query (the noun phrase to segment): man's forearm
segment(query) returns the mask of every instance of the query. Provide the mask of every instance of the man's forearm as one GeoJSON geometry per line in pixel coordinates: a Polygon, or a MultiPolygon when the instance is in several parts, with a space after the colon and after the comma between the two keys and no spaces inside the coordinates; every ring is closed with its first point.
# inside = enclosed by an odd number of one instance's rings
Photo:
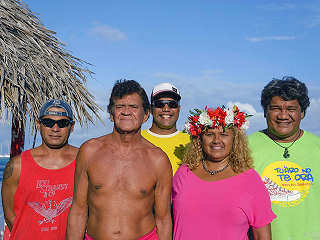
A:
{"type": "Polygon", "coordinates": [[[172,223],[171,216],[169,213],[169,215],[163,218],[156,218],[156,224],[158,236],[160,240],[172,240],[172,223]]]}
{"type": "Polygon", "coordinates": [[[6,217],[5,215],[5,221],[10,231],[12,230],[15,218],[14,216],[12,217],[6,217]]]}
{"type": "Polygon", "coordinates": [[[7,225],[10,231],[12,230],[15,220],[16,215],[15,217],[13,198],[15,198],[9,194],[8,195],[8,191],[2,191],[2,196],[3,208],[4,218],[7,225]]]}
{"type": "Polygon", "coordinates": [[[67,230],[66,235],[66,239],[69,240],[83,240],[84,235],[86,226],[87,218],[88,217],[87,213],[87,209],[83,210],[77,210],[76,207],[71,207],[68,218],[67,230]]]}

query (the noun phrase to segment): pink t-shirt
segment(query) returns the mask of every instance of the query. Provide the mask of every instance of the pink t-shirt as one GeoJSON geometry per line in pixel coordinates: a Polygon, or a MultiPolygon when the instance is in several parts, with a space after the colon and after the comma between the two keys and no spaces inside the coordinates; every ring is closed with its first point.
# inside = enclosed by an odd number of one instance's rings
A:
{"type": "Polygon", "coordinates": [[[198,178],[186,165],[182,165],[176,173],[173,179],[173,191],[172,196],[174,219],[174,240],[192,240],[199,239],[204,240],[208,239],[223,240],[248,240],[247,232],[250,225],[256,228],[262,227],[270,223],[276,217],[272,210],[269,195],[261,179],[256,171],[252,169],[227,179],[210,182],[198,178]]]}

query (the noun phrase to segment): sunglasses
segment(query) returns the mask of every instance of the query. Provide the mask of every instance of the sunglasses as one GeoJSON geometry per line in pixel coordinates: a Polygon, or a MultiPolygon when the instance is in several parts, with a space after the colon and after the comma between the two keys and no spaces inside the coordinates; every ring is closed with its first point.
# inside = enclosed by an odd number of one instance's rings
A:
{"type": "Polygon", "coordinates": [[[162,108],[166,105],[168,105],[169,108],[178,108],[179,105],[177,101],[171,100],[156,100],[153,102],[153,106],[157,108],[162,108]]]}
{"type": "Polygon", "coordinates": [[[70,126],[68,125],[72,125],[73,121],[68,119],[52,120],[54,119],[46,118],[41,118],[43,119],[39,119],[39,122],[45,126],[49,128],[51,128],[56,124],[57,124],[59,128],[64,128],[70,126]]]}

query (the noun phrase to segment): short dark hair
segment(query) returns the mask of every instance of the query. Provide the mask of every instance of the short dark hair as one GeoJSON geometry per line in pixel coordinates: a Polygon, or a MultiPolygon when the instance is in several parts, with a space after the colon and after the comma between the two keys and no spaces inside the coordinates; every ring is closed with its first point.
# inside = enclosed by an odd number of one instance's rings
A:
{"type": "Polygon", "coordinates": [[[308,95],[308,90],[305,84],[293,77],[286,76],[281,79],[275,79],[275,78],[266,85],[262,91],[261,96],[261,104],[264,110],[264,114],[266,117],[267,109],[268,105],[270,104],[271,100],[274,96],[280,96],[283,100],[288,101],[296,99],[298,101],[302,111],[305,115],[307,107],[311,104],[310,103],[308,95]]]}
{"type": "Polygon", "coordinates": [[[147,94],[146,93],[139,83],[134,80],[133,80],[119,79],[121,80],[117,80],[113,87],[111,95],[109,100],[108,111],[110,113],[112,113],[112,108],[114,104],[115,99],[120,99],[127,95],[134,94],[132,93],[137,93],[141,98],[144,111],[146,112],[150,110],[150,105],[147,94]]]}

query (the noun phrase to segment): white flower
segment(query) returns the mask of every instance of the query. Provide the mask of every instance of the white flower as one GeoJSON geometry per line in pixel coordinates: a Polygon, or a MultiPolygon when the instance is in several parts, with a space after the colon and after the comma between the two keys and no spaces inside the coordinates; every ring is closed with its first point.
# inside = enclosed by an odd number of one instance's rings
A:
{"type": "Polygon", "coordinates": [[[191,135],[190,128],[191,124],[188,122],[186,122],[184,126],[185,131],[190,135],[191,135]]]}
{"type": "Polygon", "coordinates": [[[225,121],[226,125],[233,124],[234,122],[234,114],[233,109],[229,109],[229,108],[225,110],[227,114],[225,118],[225,121]]]}
{"type": "Polygon", "coordinates": [[[210,118],[207,112],[205,111],[203,112],[199,115],[199,122],[201,125],[208,126],[212,126],[213,122],[210,118]]]}
{"type": "Polygon", "coordinates": [[[250,124],[248,119],[246,117],[246,120],[241,127],[242,130],[247,130],[248,129],[250,124]]]}

